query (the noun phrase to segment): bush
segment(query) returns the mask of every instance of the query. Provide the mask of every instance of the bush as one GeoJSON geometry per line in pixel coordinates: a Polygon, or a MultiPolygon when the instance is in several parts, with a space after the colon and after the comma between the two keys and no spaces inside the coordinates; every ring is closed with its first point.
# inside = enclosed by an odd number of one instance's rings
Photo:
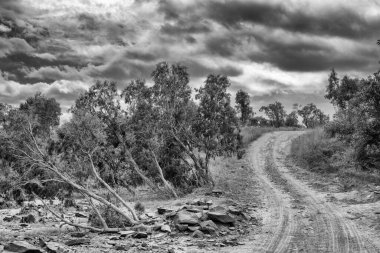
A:
{"type": "Polygon", "coordinates": [[[315,171],[326,173],[336,172],[337,168],[334,164],[338,154],[344,152],[343,143],[336,139],[330,138],[326,135],[323,129],[319,128],[305,134],[299,137],[292,142],[291,149],[291,154],[301,166],[305,167],[310,170],[315,171]]]}

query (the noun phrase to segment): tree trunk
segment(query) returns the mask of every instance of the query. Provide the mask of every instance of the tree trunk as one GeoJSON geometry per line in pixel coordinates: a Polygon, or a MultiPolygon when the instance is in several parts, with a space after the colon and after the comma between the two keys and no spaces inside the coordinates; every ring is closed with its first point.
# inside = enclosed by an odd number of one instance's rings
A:
{"type": "Polygon", "coordinates": [[[119,194],[102,179],[98,173],[93,163],[93,161],[91,155],[92,154],[88,154],[89,159],[91,164],[91,168],[94,175],[101,183],[102,185],[106,187],[111,194],[123,204],[123,206],[127,208],[132,215],[134,219],[134,220],[138,220],[138,218],[132,207],[131,207],[121,198],[119,194]]]}
{"type": "Polygon", "coordinates": [[[161,179],[164,184],[169,192],[173,197],[178,198],[178,196],[173,188],[167,181],[164,177],[162,169],[159,164],[155,155],[153,151],[151,151],[156,167],[159,173],[161,179]]]}
{"type": "Polygon", "coordinates": [[[74,188],[79,191],[82,192],[92,198],[111,208],[117,212],[125,218],[132,224],[136,224],[136,219],[133,217],[132,219],[123,211],[113,204],[108,201],[102,197],[77,184],[70,179],[68,178],[60,172],[59,171],[53,164],[49,163],[42,163],[40,160],[39,163],[42,167],[44,167],[53,172],[64,181],[66,182],[74,188]]]}
{"type": "Polygon", "coordinates": [[[205,182],[201,182],[204,183],[209,183],[213,181],[211,178],[210,179],[207,172],[208,170],[208,168],[204,168],[199,161],[199,160],[193,152],[175,135],[174,132],[171,132],[171,133],[173,137],[177,142],[185,151],[188,156],[192,159],[196,168],[205,182]]]}

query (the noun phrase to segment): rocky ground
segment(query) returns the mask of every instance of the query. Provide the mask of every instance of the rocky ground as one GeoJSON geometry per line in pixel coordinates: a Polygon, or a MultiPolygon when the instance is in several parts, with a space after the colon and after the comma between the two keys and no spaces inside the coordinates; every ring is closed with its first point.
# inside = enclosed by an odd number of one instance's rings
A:
{"type": "MultiPolygon", "coordinates": [[[[340,191],[334,181],[314,175],[296,166],[289,157],[290,142],[303,132],[286,132],[267,133],[251,145],[243,159],[238,160],[234,158],[218,159],[212,164],[212,171],[217,185],[212,189],[199,189],[193,193],[178,199],[164,200],[153,198],[145,201],[141,195],[139,199],[146,208],[140,214],[141,224],[108,234],[92,233],[72,228],[62,223],[37,203],[25,204],[24,208],[0,210],[0,251],[9,252],[237,252],[380,252],[380,211],[380,190],[378,186],[369,185],[363,188],[346,192],[340,191]]],[[[88,203],[82,200],[77,202],[77,207],[66,208],[55,206],[56,211],[61,209],[67,218],[78,223],[87,223],[90,215],[88,203]]]]}
{"type": "MultiPolygon", "coordinates": [[[[238,160],[232,158],[214,160],[212,168],[216,181],[216,186],[212,189],[200,189],[193,193],[178,199],[166,200],[153,200],[141,201],[145,207],[145,211],[140,213],[141,224],[108,234],[92,233],[74,228],[66,225],[45,209],[41,201],[26,202],[23,207],[11,209],[0,210],[0,252],[144,252],[214,252],[221,251],[230,252],[230,248],[237,248],[246,244],[252,234],[260,233],[261,219],[259,214],[262,207],[259,198],[259,190],[251,173],[251,168],[247,165],[246,160],[238,160]]],[[[60,211],[68,219],[76,223],[88,224],[91,206],[83,200],[76,200],[75,207],[66,208],[58,201],[49,204],[56,212],[60,211]]]]}

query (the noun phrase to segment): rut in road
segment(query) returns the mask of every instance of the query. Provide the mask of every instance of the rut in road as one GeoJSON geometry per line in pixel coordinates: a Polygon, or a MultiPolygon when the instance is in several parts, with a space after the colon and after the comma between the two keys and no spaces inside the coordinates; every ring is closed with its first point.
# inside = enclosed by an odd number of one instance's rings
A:
{"type": "Polygon", "coordinates": [[[361,235],[353,222],[343,217],[338,207],[326,201],[325,195],[314,191],[304,183],[293,177],[288,171],[287,166],[293,166],[287,157],[290,151],[291,140],[304,133],[299,131],[295,132],[286,131],[267,134],[253,143],[249,151],[248,158],[254,175],[258,178],[265,193],[268,214],[264,222],[267,234],[252,245],[252,252],[360,252],[380,252],[365,238],[361,235]]]}

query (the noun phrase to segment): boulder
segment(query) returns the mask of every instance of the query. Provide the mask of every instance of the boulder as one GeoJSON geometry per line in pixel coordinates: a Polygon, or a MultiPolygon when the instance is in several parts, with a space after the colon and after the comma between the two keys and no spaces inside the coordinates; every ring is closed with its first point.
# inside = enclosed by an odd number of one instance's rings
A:
{"type": "Polygon", "coordinates": [[[210,220],[206,220],[208,221],[204,221],[200,223],[200,230],[203,232],[210,234],[215,234],[218,229],[217,225],[212,221],[210,220]]]}
{"type": "Polygon", "coordinates": [[[38,248],[32,245],[25,241],[14,241],[5,246],[4,249],[6,252],[25,253],[42,253],[42,251],[38,248]]]}
{"type": "Polygon", "coordinates": [[[225,207],[221,206],[215,206],[211,208],[210,211],[213,212],[221,212],[226,213],[227,211],[227,209],[225,207]]]}
{"type": "Polygon", "coordinates": [[[182,210],[178,212],[175,218],[175,223],[182,224],[196,225],[199,224],[201,215],[200,213],[192,213],[185,210],[182,210]]]}
{"type": "Polygon", "coordinates": [[[205,237],[204,236],[203,232],[199,231],[201,230],[197,230],[193,232],[192,237],[195,238],[201,239],[205,237]]]}
{"type": "Polygon", "coordinates": [[[235,223],[235,218],[234,218],[228,214],[224,212],[209,212],[208,215],[209,219],[211,219],[213,221],[224,223],[235,223]]]}

